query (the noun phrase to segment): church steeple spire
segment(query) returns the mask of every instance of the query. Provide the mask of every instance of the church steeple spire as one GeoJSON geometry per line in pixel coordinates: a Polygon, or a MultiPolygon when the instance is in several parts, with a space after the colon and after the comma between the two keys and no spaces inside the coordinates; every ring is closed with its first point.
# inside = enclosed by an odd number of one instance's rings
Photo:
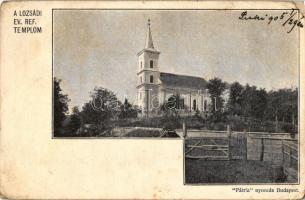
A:
{"type": "MultiPolygon", "coordinates": [[[[157,94],[159,90],[159,83],[160,75],[158,62],[159,58],[160,52],[155,49],[153,43],[150,24],[150,19],[148,19],[147,28],[147,32],[146,36],[145,47],[137,54],[138,58],[138,70],[137,74],[138,82],[137,88],[138,92],[138,105],[141,109],[143,114],[147,115],[154,110],[153,105],[156,101],[153,102],[152,99],[153,95],[157,94]]],[[[158,98],[155,99],[158,101],[158,98]]]]}
{"type": "Polygon", "coordinates": [[[148,21],[147,26],[148,26],[146,39],[145,48],[146,49],[154,49],[154,47],[152,37],[150,25],[150,19],[148,19],[148,21]]]}

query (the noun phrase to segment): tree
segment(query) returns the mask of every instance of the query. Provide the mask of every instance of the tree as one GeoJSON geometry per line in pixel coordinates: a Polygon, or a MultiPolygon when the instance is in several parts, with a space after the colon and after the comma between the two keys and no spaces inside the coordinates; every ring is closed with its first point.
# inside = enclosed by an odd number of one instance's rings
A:
{"type": "Polygon", "coordinates": [[[105,125],[112,118],[116,117],[120,110],[121,103],[113,92],[107,89],[100,87],[96,87],[92,93],[91,94],[91,98],[92,98],[89,102],[85,103],[82,109],[81,115],[84,123],[86,123],[98,125],[105,125]]]}
{"type": "Polygon", "coordinates": [[[263,119],[265,117],[267,106],[267,91],[266,93],[265,89],[261,89],[253,91],[255,92],[251,102],[252,103],[251,108],[251,113],[252,117],[259,119],[263,119]]]}
{"type": "Polygon", "coordinates": [[[242,99],[243,91],[244,89],[242,85],[237,82],[234,82],[230,87],[230,91],[228,104],[228,108],[231,115],[241,115],[242,111],[242,99]]]}
{"type": "Polygon", "coordinates": [[[243,116],[258,119],[263,119],[265,116],[266,111],[267,107],[267,92],[263,89],[258,89],[254,86],[250,86],[247,84],[244,89],[242,95],[241,109],[242,109],[243,116]]]}
{"type": "Polygon", "coordinates": [[[132,106],[128,101],[128,99],[125,99],[124,104],[120,106],[120,111],[119,118],[123,119],[128,118],[133,118],[137,117],[137,113],[138,113],[137,109],[132,106]]]}
{"type": "Polygon", "coordinates": [[[247,83],[243,91],[242,96],[241,105],[242,115],[245,117],[250,117],[251,115],[251,102],[250,102],[252,98],[254,88],[255,89],[257,88],[253,87],[252,87],[249,85],[247,83]]]}
{"type": "Polygon", "coordinates": [[[81,118],[80,113],[78,107],[77,108],[76,106],[72,108],[72,113],[71,117],[70,122],[68,125],[68,130],[70,134],[71,135],[75,134],[77,130],[81,127],[81,118]]]}
{"type": "Polygon", "coordinates": [[[296,123],[297,119],[298,107],[298,90],[296,89],[279,89],[281,90],[274,91],[270,91],[268,94],[268,102],[266,111],[266,115],[267,119],[272,120],[274,121],[279,120],[286,122],[296,123]]]}
{"type": "Polygon", "coordinates": [[[291,108],[290,109],[290,116],[287,117],[290,118],[291,122],[293,125],[298,124],[298,88],[294,88],[296,89],[291,90],[290,96],[289,94],[286,102],[287,107],[291,108]]]}
{"type": "Polygon", "coordinates": [[[210,80],[209,81],[207,85],[207,86],[210,96],[212,104],[212,111],[214,115],[217,112],[221,112],[222,110],[224,101],[222,97],[221,96],[225,90],[226,88],[226,84],[222,80],[218,78],[215,78],[210,80]]]}
{"type": "Polygon", "coordinates": [[[176,99],[172,98],[174,99],[168,99],[171,101],[167,102],[166,102],[162,105],[161,106],[162,116],[161,121],[163,125],[163,129],[166,130],[174,130],[178,127],[180,126],[180,120],[181,122],[180,116],[176,108],[176,99]]]}
{"type": "Polygon", "coordinates": [[[54,136],[56,136],[61,135],[63,131],[62,128],[62,122],[65,120],[68,109],[68,102],[70,101],[67,95],[63,94],[62,95],[62,90],[60,84],[61,82],[62,81],[55,78],[54,77],[53,84],[53,98],[54,102],[53,103],[53,118],[54,122],[53,126],[54,130],[54,136]]]}

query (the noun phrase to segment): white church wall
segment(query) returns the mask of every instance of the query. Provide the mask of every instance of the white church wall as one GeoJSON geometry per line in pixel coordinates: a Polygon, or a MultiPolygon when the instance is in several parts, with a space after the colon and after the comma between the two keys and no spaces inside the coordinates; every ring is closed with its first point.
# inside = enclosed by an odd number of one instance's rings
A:
{"type": "Polygon", "coordinates": [[[141,56],[143,55],[144,69],[148,69],[159,70],[158,63],[159,54],[148,52],[144,52],[141,56]],[[153,62],[153,68],[150,68],[150,63],[151,59],[153,62]]]}
{"type": "Polygon", "coordinates": [[[199,90],[190,89],[184,88],[165,88],[167,89],[162,88],[159,99],[162,99],[162,102],[167,101],[171,96],[179,94],[181,98],[185,99],[184,100],[184,103],[189,111],[191,108],[193,111],[194,101],[195,99],[196,101],[196,108],[200,111],[204,111],[204,101],[207,101],[207,108],[208,110],[208,106],[211,102],[209,96],[205,93],[204,93],[199,90]]]}

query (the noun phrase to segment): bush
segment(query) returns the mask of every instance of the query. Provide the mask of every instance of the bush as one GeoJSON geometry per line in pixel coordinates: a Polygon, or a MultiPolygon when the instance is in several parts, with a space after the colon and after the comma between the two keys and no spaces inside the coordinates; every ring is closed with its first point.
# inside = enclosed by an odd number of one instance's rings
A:
{"type": "Polygon", "coordinates": [[[165,130],[175,130],[176,128],[180,128],[181,126],[181,121],[180,116],[176,113],[169,113],[165,114],[162,118],[161,122],[162,124],[162,128],[165,130]]]}
{"type": "Polygon", "coordinates": [[[138,129],[134,130],[130,132],[127,135],[126,133],[126,137],[160,137],[162,133],[160,132],[162,131],[154,130],[145,130],[138,129]]]}

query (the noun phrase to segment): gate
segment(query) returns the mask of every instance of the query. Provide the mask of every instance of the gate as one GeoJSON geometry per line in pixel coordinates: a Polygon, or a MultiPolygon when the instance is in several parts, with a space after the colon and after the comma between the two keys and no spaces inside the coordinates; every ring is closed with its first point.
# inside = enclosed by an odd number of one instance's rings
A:
{"type": "MultiPolygon", "coordinates": [[[[187,136],[185,139],[184,147],[185,149],[185,158],[192,159],[220,160],[229,160],[236,159],[234,160],[243,159],[247,159],[247,155],[246,151],[247,145],[247,138],[245,132],[231,132],[229,125],[227,131],[218,131],[196,130],[187,130],[187,136]]],[[[186,136],[186,130],[184,130],[185,134],[184,135],[186,136]]]]}
{"type": "Polygon", "coordinates": [[[189,138],[185,140],[185,158],[190,159],[197,159],[216,160],[229,160],[229,152],[230,154],[229,147],[229,140],[226,138],[189,138]]]}

